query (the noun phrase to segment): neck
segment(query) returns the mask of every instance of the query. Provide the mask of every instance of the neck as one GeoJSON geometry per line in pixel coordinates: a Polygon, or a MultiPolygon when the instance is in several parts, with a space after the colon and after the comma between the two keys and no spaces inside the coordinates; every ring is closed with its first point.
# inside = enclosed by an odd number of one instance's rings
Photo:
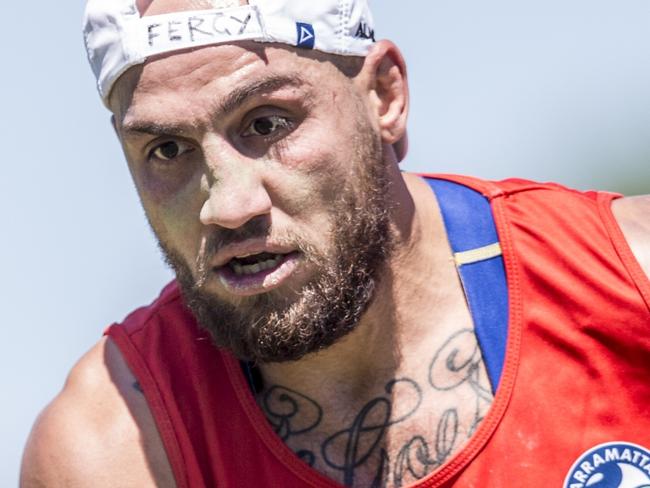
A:
{"type": "Polygon", "coordinates": [[[391,216],[396,248],[382,275],[373,302],[354,331],[333,346],[294,362],[260,364],[265,389],[258,394],[258,400],[270,421],[288,445],[322,472],[348,485],[362,485],[378,477],[386,483],[390,477],[395,485],[412,481],[436,468],[471,435],[489,406],[491,394],[473,332],[473,326],[434,195],[424,181],[417,177],[398,174],[392,197],[398,202],[391,216]],[[286,415],[286,398],[291,398],[296,408],[286,415]],[[410,452],[420,467],[412,471],[410,452]],[[477,401],[466,402],[471,394],[477,401]],[[428,453],[424,458],[414,453],[428,453]],[[449,365],[462,365],[460,370],[449,365]]]}

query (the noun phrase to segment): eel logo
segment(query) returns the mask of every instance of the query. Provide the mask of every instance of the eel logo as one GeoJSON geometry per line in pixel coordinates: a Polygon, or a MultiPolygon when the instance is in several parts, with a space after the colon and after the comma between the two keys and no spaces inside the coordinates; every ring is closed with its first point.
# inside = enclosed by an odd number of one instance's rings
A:
{"type": "Polygon", "coordinates": [[[638,445],[626,442],[610,442],[595,446],[584,453],[573,465],[566,476],[563,488],[650,488],[650,450],[638,445]]]}

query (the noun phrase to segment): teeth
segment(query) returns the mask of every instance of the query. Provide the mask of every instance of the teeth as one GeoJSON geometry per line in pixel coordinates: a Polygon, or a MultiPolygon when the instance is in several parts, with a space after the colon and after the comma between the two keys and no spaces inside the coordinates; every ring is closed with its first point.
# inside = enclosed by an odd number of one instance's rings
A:
{"type": "Polygon", "coordinates": [[[247,253],[249,254],[244,254],[236,256],[234,257],[237,258],[243,258],[253,255],[258,254],[256,253],[247,253]]]}
{"type": "Polygon", "coordinates": [[[271,269],[277,266],[283,256],[278,254],[274,258],[265,260],[254,264],[247,265],[243,265],[235,261],[231,262],[230,265],[233,270],[237,276],[250,275],[258,273],[265,270],[271,269]]]}

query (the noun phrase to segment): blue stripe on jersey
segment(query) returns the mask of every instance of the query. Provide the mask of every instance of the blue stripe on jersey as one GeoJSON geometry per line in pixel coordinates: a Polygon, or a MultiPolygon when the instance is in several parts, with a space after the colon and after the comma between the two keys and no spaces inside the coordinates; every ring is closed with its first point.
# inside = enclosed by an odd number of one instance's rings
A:
{"type": "MultiPolygon", "coordinates": [[[[500,380],[504,362],[508,328],[508,293],[503,258],[499,256],[458,266],[458,270],[474,323],[476,337],[482,354],[494,394],[500,380]]],[[[450,245],[454,253],[476,249],[499,242],[489,202],[483,195],[463,185],[454,182],[427,178],[426,180],[436,195],[447,232],[450,245]]]]}

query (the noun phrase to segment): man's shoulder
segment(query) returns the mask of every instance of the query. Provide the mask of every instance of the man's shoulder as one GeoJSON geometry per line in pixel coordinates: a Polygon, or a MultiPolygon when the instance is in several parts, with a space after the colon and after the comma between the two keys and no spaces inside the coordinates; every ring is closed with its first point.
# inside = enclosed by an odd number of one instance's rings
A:
{"type": "MultiPolygon", "coordinates": [[[[555,210],[557,216],[557,205],[563,203],[569,208],[574,206],[576,201],[591,202],[592,208],[599,199],[601,192],[593,191],[580,191],[552,182],[539,182],[518,178],[511,178],[499,181],[491,181],[467,176],[423,173],[419,173],[417,176],[435,180],[440,179],[460,184],[471,188],[482,193],[489,198],[517,194],[527,194],[535,199],[535,216],[544,207],[555,210]]],[[[650,278],[650,195],[641,195],[614,199],[612,203],[612,212],[630,248],[646,275],[650,278]]]]}
{"type": "Polygon", "coordinates": [[[626,197],[615,200],[612,205],[612,211],[632,251],[648,277],[650,277],[650,195],[642,195],[640,196],[626,197]]]}
{"type": "Polygon", "coordinates": [[[553,192],[555,197],[563,195],[567,197],[567,201],[574,197],[596,199],[599,192],[595,191],[581,191],[559,183],[550,181],[539,181],[523,178],[514,177],[498,180],[488,179],[466,175],[434,173],[403,173],[407,178],[420,177],[426,180],[453,183],[472,189],[482,194],[489,199],[516,194],[533,194],[542,195],[551,205],[555,201],[548,198],[553,192]]]}
{"type": "Polygon", "coordinates": [[[32,430],[25,450],[21,475],[21,487],[129,486],[173,486],[173,480],[154,424],[143,397],[134,386],[135,381],[114,344],[107,338],[103,338],[74,366],[67,379],[64,388],[39,416],[32,430]]]}
{"type": "Polygon", "coordinates": [[[624,210],[622,211],[637,212],[644,212],[647,218],[650,208],[650,194],[646,195],[642,195],[625,197],[615,200],[614,204],[624,210]]]}

